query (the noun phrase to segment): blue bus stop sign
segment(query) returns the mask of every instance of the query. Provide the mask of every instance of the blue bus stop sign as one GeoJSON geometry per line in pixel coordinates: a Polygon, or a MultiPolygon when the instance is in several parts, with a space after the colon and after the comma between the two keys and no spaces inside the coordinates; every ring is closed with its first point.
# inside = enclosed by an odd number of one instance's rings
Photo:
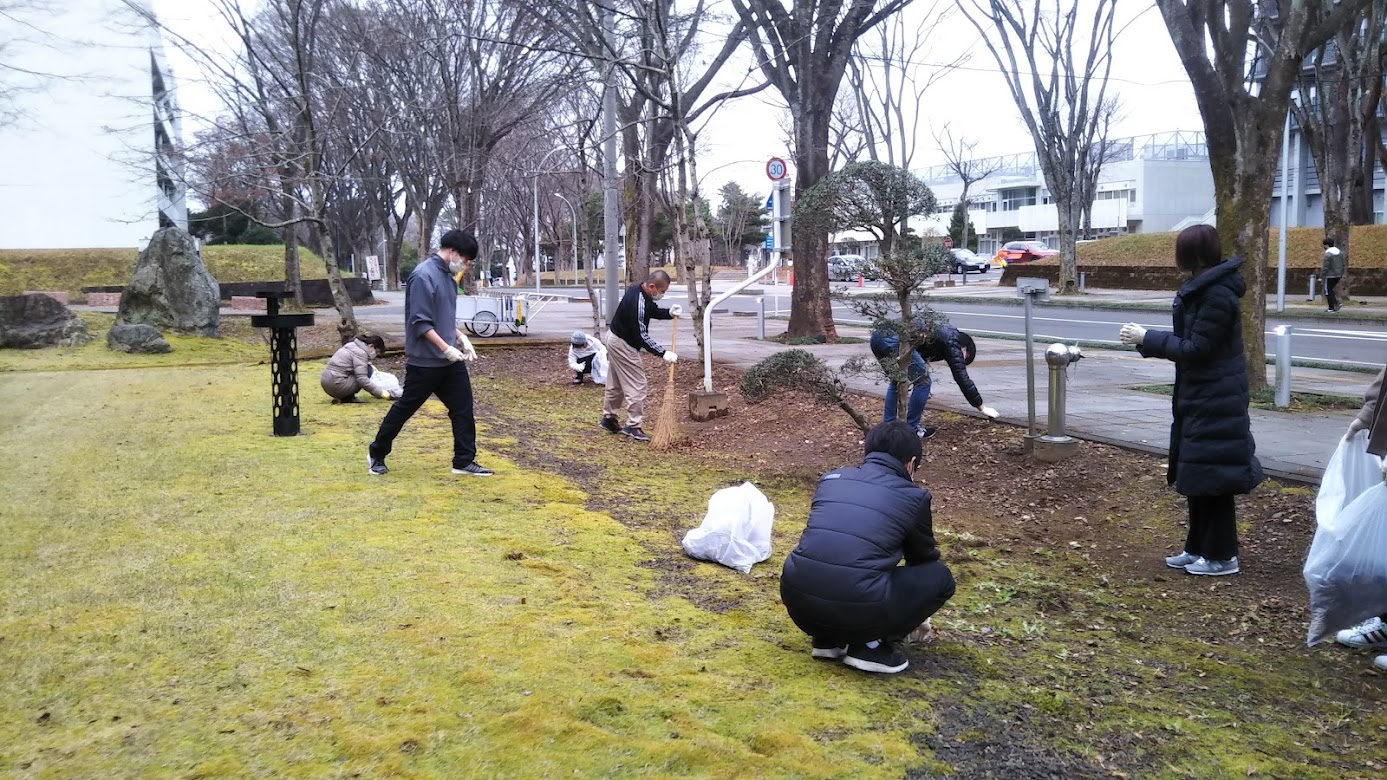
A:
{"type": "Polygon", "coordinates": [[[764,243],[765,249],[770,250],[774,250],[774,236],[768,233],[765,237],[765,241],[764,243]]]}

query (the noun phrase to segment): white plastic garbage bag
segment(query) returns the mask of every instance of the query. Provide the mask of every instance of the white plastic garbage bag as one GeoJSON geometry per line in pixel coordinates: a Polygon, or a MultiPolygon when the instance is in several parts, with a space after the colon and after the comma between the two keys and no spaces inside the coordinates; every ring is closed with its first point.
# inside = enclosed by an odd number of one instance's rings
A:
{"type": "Polygon", "coordinates": [[[397,377],[385,371],[375,370],[370,378],[367,390],[378,396],[383,390],[390,399],[398,399],[402,394],[402,386],[397,377]]]}
{"type": "Polygon", "coordinates": [[[1340,440],[1339,444],[1326,467],[1316,499],[1315,511],[1317,524],[1321,527],[1335,527],[1339,513],[1365,491],[1383,481],[1380,458],[1367,452],[1368,432],[1364,430],[1355,433],[1350,437],[1340,440]]]}
{"type": "Polygon", "coordinates": [[[1333,517],[1320,520],[1303,571],[1310,598],[1311,620],[1306,643],[1312,645],[1330,638],[1336,631],[1351,627],[1370,617],[1387,612],[1387,484],[1383,484],[1379,473],[1377,484],[1363,492],[1333,517]]]}
{"type": "Polygon", "coordinates": [[[608,371],[608,359],[605,347],[599,349],[592,362],[592,371],[591,375],[595,383],[605,385],[608,371]]]}
{"type": "Polygon", "coordinates": [[[747,574],[754,564],[767,559],[771,553],[771,533],[774,515],[774,506],[753,484],[747,482],[737,487],[719,490],[710,499],[707,513],[701,525],[685,534],[682,543],[685,552],[692,557],[717,562],[747,574]]]}

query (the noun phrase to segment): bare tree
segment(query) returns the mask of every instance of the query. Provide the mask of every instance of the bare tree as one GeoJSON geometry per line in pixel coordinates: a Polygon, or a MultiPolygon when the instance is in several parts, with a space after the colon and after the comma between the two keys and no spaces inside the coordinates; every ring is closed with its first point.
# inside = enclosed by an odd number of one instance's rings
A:
{"type": "Polygon", "coordinates": [[[1204,121],[1217,205],[1217,225],[1226,254],[1244,258],[1250,289],[1242,312],[1249,380],[1253,391],[1266,387],[1264,340],[1270,200],[1282,142],[1281,127],[1306,53],[1321,46],[1362,13],[1371,0],[1303,0],[1293,3],[1270,3],[1265,0],[1156,0],[1177,52],[1193,84],[1195,97],[1204,121]]]}
{"type": "MultiPolygon", "coordinates": [[[[907,5],[912,0],[850,0],[825,3],[814,0],[792,0],[788,8],[779,0],[732,0],[732,4],[747,30],[755,58],[764,75],[786,101],[794,121],[795,190],[797,198],[828,175],[832,108],[849,62],[853,46],[860,37],[907,5]]],[[[796,229],[792,253],[798,262],[788,332],[791,337],[824,335],[829,341],[836,341],[827,274],[828,231],[796,229]]]]}
{"type": "Polygon", "coordinates": [[[58,47],[61,42],[44,21],[55,13],[52,4],[46,0],[0,0],[0,25],[5,31],[0,41],[0,130],[18,121],[25,113],[20,101],[24,96],[41,91],[52,80],[65,77],[64,75],[37,68],[26,61],[26,55],[39,47],[58,47]]]}
{"type": "Polygon", "coordinates": [[[961,136],[955,138],[947,122],[939,133],[934,135],[934,139],[946,161],[946,165],[963,184],[957,207],[962,210],[962,238],[960,244],[960,248],[968,248],[968,207],[970,203],[969,195],[972,185],[985,179],[1000,169],[1001,161],[995,158],[979,159],[973,154],[978,141],[969,141],[961,136]]]}
{"type": "MultiPolygon", "coordinates": [[[[1322,195],[1325,232],[1351,260],[1349,226],[1354,223],[1354,205],[1370,200],[1370,178],[1365,182],[1362,163],[1365,140],[1365,122],[1375,114],[1376,103],[1371,93],[1381,90],[1380,53],[1387,16],[1387,1],[1372,0],[1364,16],[1353,19],[1336,33],[1332,40],[1315,51],[1301,72],[1298,100],[1291,101],[1292,111],[1313,159],[1322,195]]],[[[1350,295],[1351,274],[1347,270],[1339,285],[1340,294],[1346,298],[1350,295]]]]}
{"type": "Polygon", "coordinates": [[[1082,210],[1082,232],[1085,238],[1092,238],[1092,217],[1094,204],[1097,197],[1097,186],[1104,166],[1126,152],[1126,147],[1116,148],[1110,145],[1110,131],[1120,109],[1120,101],[1114,96],[1109,96],[1098,108],[1098,120],[1095,130],[1093,142],[1081,167],[1077,191],[1082,210]]]}
{"type": "Polygon", "coordinates": [[[917,127],[928,89],[971,57],[966,51],[947,63],[925,66],[920,59],[935,40],[937,29],[951,17],[954,7],[950,0],[932,0],[927,7],[917,9],[919,15],[912,26],[904,14],[896,14],[874,28],[873,33],[860,38],[854,47],[846,78],[851,89],[848,95],[858,117],[863,147],[869,159],[904,168],[911,168],[918,146],[917,127]]]}
{"type": "Polygon", "coordinates": [[[1095,0],[1091,22],[1080,23],[1077,0],[954,0],[968,16],[1000,68],[1009,91],[1033,139],[1046,186],[1058,212],[1058,231],[1061,256],[1059,286],[1061,293],[1077,293],[1077,268],[1075,244],[1083,210],[1081,182],[1101,125],[1112,58],[1113,42],[1117,34],[1114,22],[1117,0],[1095,0]]]}

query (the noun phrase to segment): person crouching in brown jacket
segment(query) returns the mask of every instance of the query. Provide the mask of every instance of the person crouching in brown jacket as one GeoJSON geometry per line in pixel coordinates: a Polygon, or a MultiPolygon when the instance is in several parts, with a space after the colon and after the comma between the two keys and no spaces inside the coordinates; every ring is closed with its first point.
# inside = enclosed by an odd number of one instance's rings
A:
{"type": "Polygon", "coordinates": [[[337,403],[357,403],[356,392],[364,390],[379,398],[388,398],[390,394],[378,388],[370,381],[375,371],[370,361],[384,352],[384,341],[379,335],[362,334],[339,349],[331,358],[325,367],[320,378],[321,388],[337,403]]]}

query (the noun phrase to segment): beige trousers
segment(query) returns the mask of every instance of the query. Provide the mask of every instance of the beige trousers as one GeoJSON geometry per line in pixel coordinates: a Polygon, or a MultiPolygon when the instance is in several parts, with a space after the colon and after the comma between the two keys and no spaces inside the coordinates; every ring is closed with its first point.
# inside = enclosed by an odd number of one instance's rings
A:
{"type": "Polygon", "coordinates": [[[643,419],[643,404],[647,394],[647,379],[641,353],[609,331],[603,339],[607,347],[609,368],[603,401],[603,416],[617,416],[623,402],[627,413],[626,426],[639,427],[643,419]]]}

